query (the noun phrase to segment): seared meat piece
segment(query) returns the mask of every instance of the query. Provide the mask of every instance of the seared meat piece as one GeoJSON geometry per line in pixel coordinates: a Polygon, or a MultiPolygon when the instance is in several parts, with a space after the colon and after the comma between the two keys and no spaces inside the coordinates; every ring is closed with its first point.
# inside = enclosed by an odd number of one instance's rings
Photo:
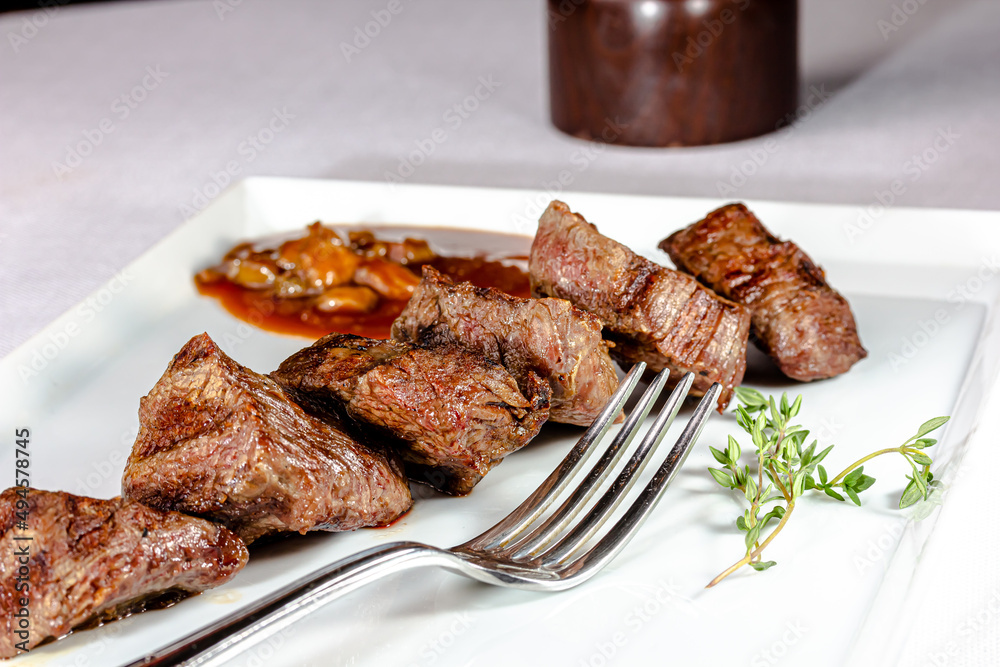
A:
{"type": "Polygon", "coordinates": [[[612,341],[611,356],[624,362],[645,361],[654,371],[669,367],[677,379],[691,370],[697,375],[691,394],[702,395],[716,381],[724,387],[719,399],[720,412],[728,403],[733,389],[743,378],[750,316],[745,308],[716,295],[689,276],[660,266],[634,253],[627,247],[602,235],[580,215],[572,213],[564,203],[554,200],[541,217],[530,255],[529,269],[533,292],[537,295],[563,298],[598,316],[604,324],[606,337],[612,341]]]}
{"type": "Polygon", "coordinates": [[[705,219],[675,233],[661,242],[660,246],[680,269],[690,273],[721,295],[747,306],[752,314],[752,335],[757,345],[774,360],[785,375],[803,381],[832,377],[845,372],[868,354],[859,341],[855,321],[847,301],[826,283],[824,272],[794,243],[781,241],[770,233],[743,204],[731,204],[710,213],[705,219]]]}
{"type": "Polygon", "coordinates": [[[179,352],[149,394],[140,401],[140,431],[127,462],[123,482],[123,496],[154,507],[181,511],[218,521],[238,533],[248,543],[270,533],[318,530],[336,531],[389,523],[409,508],[412,502],[402,468],[379,452],[358,443],[332,425],[305,413],[273,380],[242,367],[224,354],[205,333],[192,339],[179,352]]]}
{"type": "Polygon", "coordinates": [[[460,346],[448,344],[431,348],[333,333],[284,361],[272,376],[312,411],[336,418],[344,417],[357,423],[357,432],[399,448],[411,478],[451,494],[466,495],[505,455],[520,448],[535,436],[548,415],[549,386],[536,376],[528,382],[527,398],[521,394],[511,374],[501,365],[460,346]]]}
{"type": "Polygon", "coordinates": [[[0,657],[8,658],[49,638],[59,638],[88,621],[116,619],[164,594],[182,596],[211,588],[226,582],[247,563],[248,552],[242,541],[226,528],[195,517],[153,509],[117,498],[108,500],[16,487],[0,493],[0,605],[0,657]],[[22,605],[27,608],[26,621],[21,613],[22,605]]]}
{"type": "Polygon", "coordinates": [[[392,337],[402,342],[417,343],[454,342],[475,350],[507,367],[524,392],[537,374],[546,380],[551,388],[550,421],[590,426],[618,386],[617,376],[601,334],[601,322],[596,316],[577,309],[570,302],[560,299],[528,299],[512,297],[494,288],[479,288],[467,282],[457,284],[430,266],[424,266],[422,280],[406,308],[393,324],[392,337]]]}

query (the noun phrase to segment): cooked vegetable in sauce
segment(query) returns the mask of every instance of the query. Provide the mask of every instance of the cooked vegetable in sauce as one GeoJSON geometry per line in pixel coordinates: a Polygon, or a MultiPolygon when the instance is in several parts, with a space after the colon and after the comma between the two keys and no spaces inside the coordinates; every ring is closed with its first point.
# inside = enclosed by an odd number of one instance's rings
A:
{"type": "Polygon", "coordinates": [[[526,273],[522,268],[530,238],[482,232],[428,228],[385,228],[386,235],[417,232],[433,240],[465,241],[462,254],[442,254],[426,239],[406,236],[397,241],[380,238],[371,230],[338,230],[317,222],[309,225],[306,236],[281,241],[243,242],[228,251],[219,264],[200,272],[194,279],[200,293],[217,298],[230,313],[260,328],[315,338],[335,331],[387,339],[392,321],[399,315],[419,282],[422,265],[430,265],[458,280],[467,280],[484,287],[492,286],[516,296],[528,297],[530,290],[526,273]],[[496,248],[507,248],[513,252],[496,254],[496,248]]]}

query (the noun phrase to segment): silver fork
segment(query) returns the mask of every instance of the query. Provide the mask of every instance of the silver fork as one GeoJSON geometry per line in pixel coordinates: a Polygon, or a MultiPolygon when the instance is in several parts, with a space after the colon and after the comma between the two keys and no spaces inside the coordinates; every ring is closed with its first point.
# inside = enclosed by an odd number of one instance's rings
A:
{"type": "Polygon", "coordinates": [[[668,371],[660,372],[645,391],[609,447],[564,502],[543,519],[543,515],[565,489],[622,410],[646,367],[641,363],[633,367],[603,411],[560,464],[525,501],[503,520],[468,542],[446,550],[414,542],[394,542],[369,549],[332,564],[277,591],[240,612],[181,639],[126,667],[174,665],[216,666],[290,626],[319,607],[388,574],[419,566],[435,565],[489,584],[539,591],[559,591],[578,585],[595,575],[623,549],[653,509],[701,431],[722,389],[714,384],[699,403],[685,429],[649,483],[619,520],[599,539],[592,539],[626,496],[676,416],[695,376],[689,372],[674,388],[657,418],[623,469],[598,501],[588,508],[588,502],[628,448],[668,380],[668,371]]]}

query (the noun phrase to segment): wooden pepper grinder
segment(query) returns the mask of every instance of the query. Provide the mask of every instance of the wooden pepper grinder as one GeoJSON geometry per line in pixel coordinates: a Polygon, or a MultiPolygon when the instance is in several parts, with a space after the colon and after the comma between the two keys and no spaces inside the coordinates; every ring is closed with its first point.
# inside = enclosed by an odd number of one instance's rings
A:
{"type": "Polygon", "coordinates": [[[735,141],[770,132],[787,123],[794,115],[798,94],[797,0],[548,0],[550,94],[552,123],[563,132],[585,139],[637,146],[691,146],[735,141]]]}

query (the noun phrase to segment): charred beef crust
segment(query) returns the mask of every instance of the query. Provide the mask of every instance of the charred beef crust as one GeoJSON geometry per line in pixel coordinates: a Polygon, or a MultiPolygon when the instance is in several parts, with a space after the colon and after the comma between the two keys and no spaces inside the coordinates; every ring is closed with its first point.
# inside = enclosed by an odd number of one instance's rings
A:
{"type": "Polygon", "coordinates": [[[702,220],[676,232],[661,242],[660,246],[680,269],[691,274],[723,296],[746,305],[751,311],[753,341],[774,360],[784,374],[793,379],[805,381],[832,377],[843,373],[868,354],[860,342],[854,317],[846,300],[826,282],[824,273],[796,244],[778,239],[742,204],[731,204],[712,212],[702,220]]]}
{"type": "Polygon", "coordinates": [[[332,333],[284,361],[272,376],[309,409],[334,419],[345,417],[354,422],[356,431],[399,450],[411,478],[453,495],[466,495],[504,456],[531,441],[547,418],[549,387],[537,375],[529,380],[526,399],[506,369],[477,353],[453,344],[425,347],[332,333]]]}
{"type": "Polygon", "coordinates": [[[602,326],[599,319],[562,299],[527,299],[510,296],[494,288],[480,288],[466,282],[456,283],[430,266],[424,266],[422,280],[405,309],[393,324],[392,338],[407,343],[456,343],[484,354],[487,358],[504,365],[512,374],[524,393],[537,375],[548,381],[552,393],[549,416],[550,421],[590,426],[618,386],[618,379],[606,345],[601,336],[602,326]]]}
{"type": "Polygon", "coordinates": [[[0,607],[5,611],[0,618],[0,657],[8,658],[18,653],[17,619],[13,616],[21,598],[27,598],[30,617],[29,648],[50,637],[60,638],[74,628],[96,618],[118,617],[128,612],[131,603],[168,591],[199,592],[225,583],[247,563],[248,552],[242,541],[226,528],[198,518],[153,509],[117,498],[105,500],[76,496],[69,493],[10,488],[0,494],[0,607]],[[29,591],[17,591],[20,563],[16,552],[26,545],[28,552],[29,591]],[[17,528],[17,512],[26,512],[28,529],[17,528]],[[18,501],[23,499],[28,506],[18,507],[18,501]],[[30,541],[14,540],[30,536],[30,541]]]}
{"type": "Polygon", "coordinates": [[[670,368],[674,381],[690,370],[697,376],[691,393],[701,395],[717,381],[722,387],[718,407],[720,411],[728,405],[733,389],[743,378],[750,317],[745,307],[718,296],[687,275],[658,265],[636,254],[624,245],[602,235],[580,215],[572,213],[563,202],[553,201],[542,216],[530,254],[529,269],[533,293],[539,296],[552,296],[570,300],[575,305],[598,316],[605,327],[604,335],[612,342],[611,356],[628,363],[644,361],[654,370],[670,368]]]}
{"type": "Polygon", "coordinates": [[[400,464],[357,442],[331,424],[310,415],[288,397],[274,380],[246,369],[224,354],[205,333],[189,340],[139,406],[140,430],[125,468],[122,496],[157,508],[182,511],[220,522],[238,533],[247,543],[267,534],[316,530],[347,530],[390,523],[412,505],[408,484],[400,464]]]}

